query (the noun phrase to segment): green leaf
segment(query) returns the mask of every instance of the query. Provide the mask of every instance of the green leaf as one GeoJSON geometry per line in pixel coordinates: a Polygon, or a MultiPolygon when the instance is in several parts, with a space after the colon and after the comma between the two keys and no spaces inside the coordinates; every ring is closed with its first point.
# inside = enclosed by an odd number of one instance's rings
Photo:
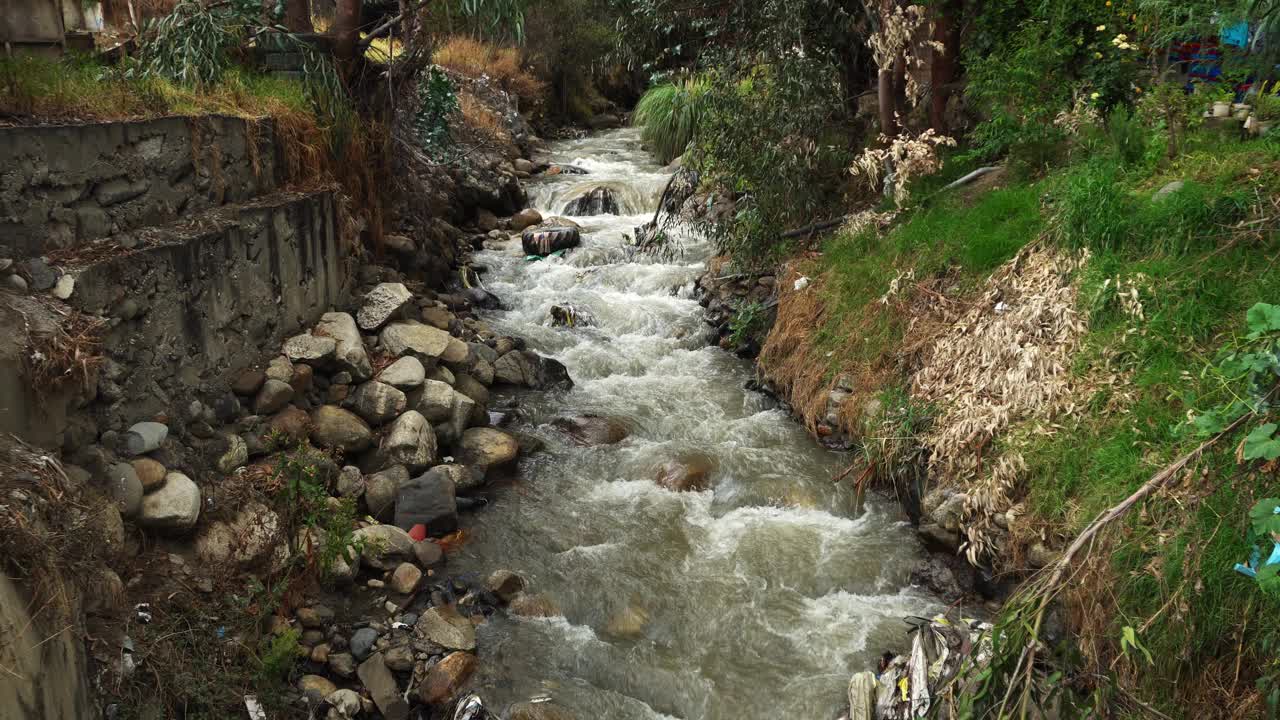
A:
{"type": "Polygon", "coordinates": [[[1153,664],[1153,659],[1149,652],[1138,640],[1136,636],[1136,631],[1130,626],[1125,626],[1122,630],[1122,637],[1121,641],[1122,651],[1128,654],[1128,649],[1131,648],[1138,650],[1145,656],[1148,664],[1153,664]]]}
{"type": "Polygon", "coordinates": [[[1259,586],[1264,592],[1275,594],[1280,594],[1280,564],[1266,565],[1258,571],[1256,579],[1259,586]]]}
{"type": "Polygon", "coordinates": [[[1219,412],[1215,410],[1210,410],[1195,417],[1192,424],[1198,435],[1205,436],[1213,435],[1219,433],[1226,427],[1226,423],[1219,412]]]}
{"type": "Polygon", "coordinates": [[[1248,460],[1263,459],[1270,461],[1280,458],[1280,440],[1274,437],[1277,427],[1276,423],[1268,423],[1255,428],[1244,440],[1243,457],[1248,460]]]}
{"type": "Polygon", "coordinates": [[[1259,334],[1271,331],[1280,331],[1280,306],[1259,302],[1249,309],[1246,316],[1247,325],[1250,332],[1259,334]]]}

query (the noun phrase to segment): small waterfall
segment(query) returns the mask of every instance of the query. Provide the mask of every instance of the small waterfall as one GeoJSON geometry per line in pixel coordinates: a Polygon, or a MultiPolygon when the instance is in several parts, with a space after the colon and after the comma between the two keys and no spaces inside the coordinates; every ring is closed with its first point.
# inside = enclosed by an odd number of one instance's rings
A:
{"type": "Polygon", "coordinates": [[[819,448],[797,425],[760,395],[742,389],[751,372],[748,364],[709,345],[692,286],[712,250],[698,238],[684,238],[685,259],[670,263],[626,260],[627,235],[651,216],[668,177],[642,149],[636,130],[621,130],[554,145],[552,159],[589,170],[534,180],[527,189],[543,215],[561,215],[566,204],[599,186],[613,189],[621,213],[573,218],[583,226],[584,244],[564,257],[526,263],[518,242],[483,252],[477,260],[491,268],[484,280],[510,307],[487,318],[493,328],[528,338],[530,346],[565,363],[577,385],[570,392],[523,394],[520,429],[544,438],[548,448],[525,461],[519,482],[497,490],[488,508],[472,517],[476,530],[453,562],[482,574],[502,567],[520,572],[560,613],[552,618],[496,617],[486,624],[486,697],[498,706],[546,694],[581,717],[719,719],[828,718],[841,705],[850,673],[872,665],[883,650],[904,648],[902,616],[938,610],[936,602],[906,587],[908,572],[921,550],[892,503],[873,499],[859,512],[846,492],[830,480],[849,460],[819,448]],[[550,425],[555,418],[589,413],[616,419],[630,430],[624,441],[603,447],[578,447],[550,425]],[[656,482],[669,462],[688,456],[703,458],[710,468],[703,491],[672,492],[656,482]],[[550,312],[556,304],[588,310],[594,321],[587,327],[555,327],[550,312]]]}

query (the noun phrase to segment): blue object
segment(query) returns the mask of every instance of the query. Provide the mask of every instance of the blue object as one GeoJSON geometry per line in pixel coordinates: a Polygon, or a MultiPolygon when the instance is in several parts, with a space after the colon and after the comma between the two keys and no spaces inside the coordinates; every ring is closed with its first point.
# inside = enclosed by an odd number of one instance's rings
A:
{"type": "Polygon", "coordinates": [[[1220,38],[1223,44],[1242,48],[1248,46],[1249,36],[1249,27],[1247,22],[1242,22],[1222,30],[1220,38]]]}

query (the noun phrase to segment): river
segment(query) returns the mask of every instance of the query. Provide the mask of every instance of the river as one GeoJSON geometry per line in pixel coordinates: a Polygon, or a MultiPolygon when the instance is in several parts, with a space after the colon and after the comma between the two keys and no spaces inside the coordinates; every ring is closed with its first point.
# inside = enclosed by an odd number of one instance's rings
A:
{"type": "Polygon", "coordinates": [[[564,362],[576,384],[572,391],[521,394],[519,429],[543,437],[548,447],[523,461],[519,480],[495,489],[490,505],[468,517],[470,538],[450,561],[452,570],[486,573],[499,567],[518,571],[562,613],[552,618],[495,617],[481,628],[483,696],[492,707],[547,696],[581,718],[724,720],[833,717],[842,705],[849,674],[873,666],[882,651],[907,647],[905,616],[935,612],[939,604],[906,584],[910,567],[922,554],[914,534],[892,501],[874,497],[857,510],[847,487],[830,481],[850,459],[822,448],[763,395],[743,389],[751,374],[750,364],[710,345],[692,285],[712,251],[696,238],[685,238],[686,254],[674,264],[627,259],[626,236],[651,216],[668,177],[643,149],[636,130],[626,129],[551,145],[549,160],[577,165],[590,173],[536,179],[528,184],[531,204],[547,216],[561,214],[567,201],[602,183],[616,189],[623,214],[572,218],[584,227],[584,244],[564,257],[527,263],[517,241],[478,253],[475,261],[489,267],[483,281],[507,306],[485,318],[496,331],[526,338],[531,348],[564,362]],[[548,424],[556,418],[585,412],[621,419],[631,430],[624,442],[602,447],[577,447],[548,424]],[[712,465],[708,490],[673,493],[654,482],[664,462],[694,456],[712,465]],[[566,303],[591,311],[595,326],[552,328],[549,308],[566,303]]]}

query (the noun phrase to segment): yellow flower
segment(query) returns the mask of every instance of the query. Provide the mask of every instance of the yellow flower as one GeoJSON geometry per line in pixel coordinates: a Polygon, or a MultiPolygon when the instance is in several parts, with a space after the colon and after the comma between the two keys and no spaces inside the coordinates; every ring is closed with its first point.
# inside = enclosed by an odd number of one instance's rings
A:
{"type": "Polygon", "coordinates": [[[1104,55],[1100,52],[1095,52],[1094,55],[1095,59],[1102,59],[1104,55]]]}
{"type": "Polygon", "coordinates": [[[1100,97],[1100,93],[1098,92],[1093,92],[1089,97],[1093,100],[1098,100],[1100,97]]]}
{"type": "Polygon", "coordinates": [[[1140,93],[1144,92],[1143,91],[1143,89],[1139,86],[1135,86],[1135,92],[1140,93]]]}
{"type": "Polygon", "coordinates": [[[1105,4],[1106,7],[1111,7],[1112,5],[1112,4],[1111,0],[1107,0],[1105,4]]]}
{"type": "Polygon", "coordinates": [[[1106,30],[1108,26],[1104,25],[1099,25],[1096,27],[1096,31],[1101,32],[1106,30]]]}

